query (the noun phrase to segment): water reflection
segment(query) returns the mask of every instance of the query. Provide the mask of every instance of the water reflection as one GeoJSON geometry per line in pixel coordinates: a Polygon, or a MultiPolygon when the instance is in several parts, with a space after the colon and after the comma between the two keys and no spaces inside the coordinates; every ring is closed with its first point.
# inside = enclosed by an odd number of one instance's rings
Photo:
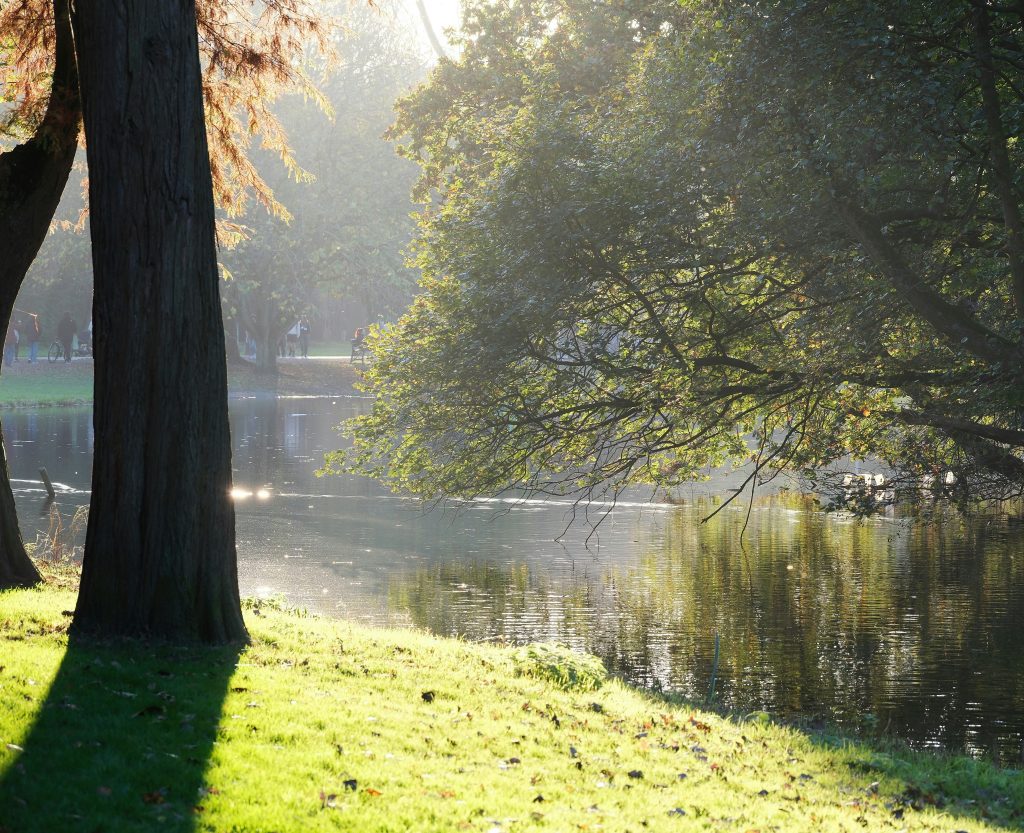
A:
{"type": "MultiPolygon", "coordinates": [[[[700,497],[682,506],[623,504],[596,508],[605,521],[587,546],[590,527],[576,524],[558,544],[572,506],[555,503],[471,505],[458,512],[424,514],[418,503],[390,496],[365,478],[315,478],[324,451],[338,442],[331,426],[360,405],[350,400],[266,399],[232,403],[236,487],[251,495],[237,504],[242,594],[277,593],[323,613],[383,624],[413,624],[443,634],[512,642],[557,639],[599,654],[614,672],[633,682],[702,698],[709,686],[716,632],[722,641],[717,700],[730,708],[820,716],[862,729],[869,720],[920,745],[963,749],[1018,760],[1024,735],[1024,648],[1018,634],[1024,618],[1024,529],[1002,522],[963,522],[954,516],[923,519],[895,516],[863,522],[823,514],[802,499],[779,494],[756,503],[741,547],[739,533],[747,519],[746,507],[733,506],[703,525],[714,499],[700,497]]],[[[6,414],[10,458],[23,524],[33,523],[41,492],[36,469],[43,464],[63,487],[58,501],[67,512],[86,500],[92,443],[88,409],[55,409],[6,414]]]]}

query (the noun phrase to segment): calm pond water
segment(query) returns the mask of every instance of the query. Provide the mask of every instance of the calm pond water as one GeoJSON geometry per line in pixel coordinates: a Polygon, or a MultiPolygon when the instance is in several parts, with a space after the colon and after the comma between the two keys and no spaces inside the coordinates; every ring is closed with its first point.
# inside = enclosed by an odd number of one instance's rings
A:
{"type": "MultiPolygon", "coordinates": [[[[861,730],[887,730],[923,747],[945,747],[1020,762],[1024,744],[1024,525],[995,521],[966,523],[951,514],[925,520],[894,515],[862,522],[821,512],[800,498],[777,495],[755,501],[744,538],[739,537],[748,509],[738,501],[707,524],[699,522],[720,500],[707,490],[688,492],[682,505],[621,502],[616,506],[592,506],[571,525],[571,505],[555,502],[467,504],[459,511],[425,513],[417,502],[386,494],[377,483],[361,478],[316,478],[323,452],[337,445],[333,425],[366,404],[354,399],[246,399],[231,403],[237,485],[255,493],[237,504],[242,594],[283,594],[291,602],[323,613],[377,624],[418,626],[445,635],[514,643],[555,639],[600,655],[611,671],[634,683],[701,699],[709,689],[717,633],[721,651],[716,700],[729,708],[819,717],[861,730]]],[[[30,538],[48,523],[37,469],[44,464],[61,492],[58,501],[65,518],[88,499],[92,438],[90,409],[52,409],[4,413],[9,460],[25,534],[30,538]]]]}

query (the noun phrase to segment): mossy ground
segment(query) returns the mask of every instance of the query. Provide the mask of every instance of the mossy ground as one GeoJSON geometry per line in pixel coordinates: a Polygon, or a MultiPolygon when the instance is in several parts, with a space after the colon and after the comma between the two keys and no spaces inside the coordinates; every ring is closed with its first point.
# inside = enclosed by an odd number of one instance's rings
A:
{"type": "Polygon", "coordinates": [[[417,632],[374,630],[264,607],[246,613],[253,643],[245,648],[181,648],[128,641],[101,642],[67,638],[74,593],[65,586],[0,593],[0,829],[14,833],[38,831],[448,831],[913,830],[1020,830],[1024,811],[1024,778],[969,759],[881,749],[803,733],[762,720],[737,721],[674,706],[611,681],[594,691],[565,690],[541,677],[518,673],[514,651],[435,638],[417,632]]]}

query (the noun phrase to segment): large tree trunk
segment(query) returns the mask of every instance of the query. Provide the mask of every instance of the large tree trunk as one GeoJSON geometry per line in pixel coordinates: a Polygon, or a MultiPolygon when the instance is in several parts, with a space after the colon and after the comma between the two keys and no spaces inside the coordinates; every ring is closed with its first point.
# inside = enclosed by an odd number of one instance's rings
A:
{"type": "MultiPolygon", "coordinates": [[[[73,39],[71,34],[67,0],[55,0],[53,6],[55,26],[55,65],[50,98],[44,119],[30,140],[0,155],[0,273],[0,326],[6,331],[22,282],[45,237],[65,187],[74,159],[81,116],[73,39]]],[[[0,446],[0,588],[31,585],[41,579],[26,553],[21,535],[4,452],[0,446]]]]}
{"type": "Polygon", "coordinates": [[[232,641],[246,638],[238,594],[224,339],[215,248],[213,196],[201,96],[195,5],[188,0],[77,0],[73,12],[88,152],[94,276],[95,398],[95,447],[90,514],[74,630],[107,634],[139,634],[174,640],[232,641]]]}

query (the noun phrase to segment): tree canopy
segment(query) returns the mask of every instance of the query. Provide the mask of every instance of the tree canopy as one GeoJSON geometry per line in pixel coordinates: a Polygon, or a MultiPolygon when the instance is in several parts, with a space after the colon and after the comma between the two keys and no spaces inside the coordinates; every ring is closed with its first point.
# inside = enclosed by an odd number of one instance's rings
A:
{"type": "Polygon", "coordinates": [[[1024,14],[1018,7],[947,0],[943,2],[663,2],[644,0],[611,5],[574,1],[469,5],[460,58],[441,62],[429,84],[404,101],[395,130],[422,167],[418,261],[424,272],[423,293],[400,323],[379,338],[367,389],[377,397],[372,413],[355,421],[349,463],[423,496],[482,494],[513,488],[563,494],[639,481],[673,486],[725,461],[753,462],[752,478],[760,481],[785,468],[821,481],[825,467],[848,456],[879,459],[913,492],[941,477],[958,499],[1008,497],[1024,490],[1024,234],[1021,220],[1024,14]]]}

